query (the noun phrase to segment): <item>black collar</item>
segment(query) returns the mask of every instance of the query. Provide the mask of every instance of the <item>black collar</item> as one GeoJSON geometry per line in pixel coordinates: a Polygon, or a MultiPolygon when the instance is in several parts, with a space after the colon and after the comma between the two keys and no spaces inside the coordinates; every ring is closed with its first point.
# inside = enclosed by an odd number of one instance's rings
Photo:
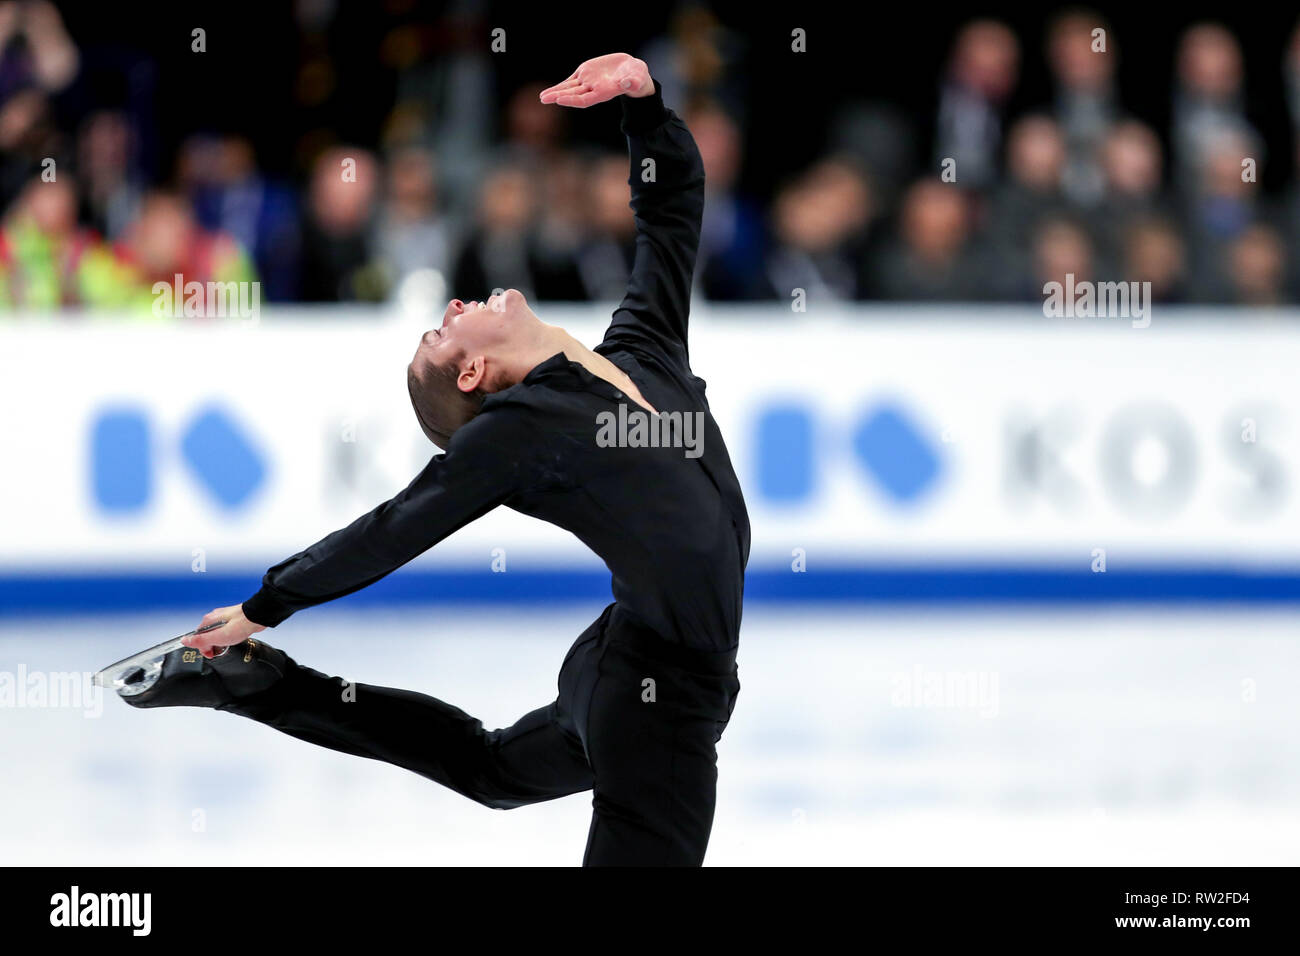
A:
{"type": "MultiPolygon", "coordinates": [[[[583,364],[571,360],[561,351],[535,366],[521,381],[521,385],[541,385],[564,391],[590,391],[612,400],[622,400],[624,393],[605,379],[592,373],[583,364]]],[[[615,363],[622,370],[627,372],[615,363]]]]}
{"type": "Polygon", "coordinates": [[[562,352],[558,352],[537,365],[526,374],[520,384],[539,384],[556,377],[571,376],[575,369],[585,372],[585,368],[578,363],[573,362],[562,352]]]}

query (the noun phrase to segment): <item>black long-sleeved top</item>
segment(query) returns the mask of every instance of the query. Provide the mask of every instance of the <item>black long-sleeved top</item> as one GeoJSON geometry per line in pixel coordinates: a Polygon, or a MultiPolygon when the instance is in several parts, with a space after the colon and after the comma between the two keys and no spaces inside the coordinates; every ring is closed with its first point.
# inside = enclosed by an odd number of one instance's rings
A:
{"type": "Polygon", "coordinates": [[[612,591],[621,609],[665,639],[712,652],[737,645],[751,532],[742,493],[717,424],[708,410],[704,383],[689,368],[687,341],[689,300],[704,200],[704,173],[698,150],[684,123],[664,106],[659,88],[649,97],[622,100],[637,237],[632,276],[598,351],[630,376],[650,404],[661,413],[702,413],[702,455],[690,458],[683,447],[604,447],[597,441],[599,413],[641,410],[618,389],[560,352],[537,365],[519,383],[487,397],[478,413],[402,492],[354,522],[269,570],[259,591],[242,606],[249,621],[273,627],[295,611],[347,595],[382,578],[499,504],[568,529],[604,560],[612,574],[612,591]],[[646,158],[653,159],[653,176],[642,176],[646,158]]]}

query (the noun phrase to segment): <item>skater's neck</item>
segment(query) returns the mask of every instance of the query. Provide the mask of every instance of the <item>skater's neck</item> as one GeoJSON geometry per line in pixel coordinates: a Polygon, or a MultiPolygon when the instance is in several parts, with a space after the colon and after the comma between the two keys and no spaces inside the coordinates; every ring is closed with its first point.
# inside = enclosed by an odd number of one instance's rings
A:
{"type": "Polygon", "coordinates": [[[527,343],[522,346],[518,353],[518,359],[507,363],[503,369],[505,381],[512,385],[520,381],[539,364],[561,352],[568,360],[581,365],[594,375],[629,393],[633,400],[646,407],[654,410],[643,397],[630,377],[605,357],[585,346],[561,327],[539,323],[539,327],[527,343]]]}
{"type": "Polygon", "coordinates": [[[513,360],[507,360],[503,369],[503,377],[510,385],[519,382],[536,367],[558,353],[563,353],[566,358],[590,368],[598,360],[603,360],[601,356],[585,346],[561,327],[539,323],[527,342],[521,344],[513,360]]]}

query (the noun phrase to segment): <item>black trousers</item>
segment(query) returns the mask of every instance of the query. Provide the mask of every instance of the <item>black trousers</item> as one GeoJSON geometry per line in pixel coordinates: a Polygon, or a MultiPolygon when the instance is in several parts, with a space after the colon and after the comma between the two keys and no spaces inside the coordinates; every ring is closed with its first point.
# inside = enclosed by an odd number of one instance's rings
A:
{"type": "Polygon", "coordinates": [[[669,643],[641,627],[615,603],[572,644],[559,673],[557,698],[504,729],[488,731],[477,719],[438,699],[410,691],[343,682],[292,662],[275,687],[222,708],[262,722],[295,737],[342,752],[388,762],[420,774],[489,807],[510,809],[592,789],[594,808],[583,865],[701,865],[714,816],[717,774],[715,746],[731,716],[740,687],[734,651],[706,653],[669,643]]]}

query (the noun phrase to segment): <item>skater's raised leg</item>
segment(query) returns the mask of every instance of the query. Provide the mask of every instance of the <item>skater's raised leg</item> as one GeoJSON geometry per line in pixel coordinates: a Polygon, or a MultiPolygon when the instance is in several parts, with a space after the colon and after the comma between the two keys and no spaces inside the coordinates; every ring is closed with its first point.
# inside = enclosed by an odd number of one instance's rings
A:
{"type": "Polygon", "coordinates": [[[137,707],[180,706],[209,707],[249,717],[302,740],[345,753],[391,763],[427,777],[485,805],[507,809],[591,789],[593,780],[578,738],[559,724],[554,703],[530,712],[508,728],[487,731],[478,720],[441,700],[411,691],[345,681],[302,666],[266,643],[250,639],[209,660],[187,649],[169,654],[159,681],[145,693],[123,699],[137,707]]]}

